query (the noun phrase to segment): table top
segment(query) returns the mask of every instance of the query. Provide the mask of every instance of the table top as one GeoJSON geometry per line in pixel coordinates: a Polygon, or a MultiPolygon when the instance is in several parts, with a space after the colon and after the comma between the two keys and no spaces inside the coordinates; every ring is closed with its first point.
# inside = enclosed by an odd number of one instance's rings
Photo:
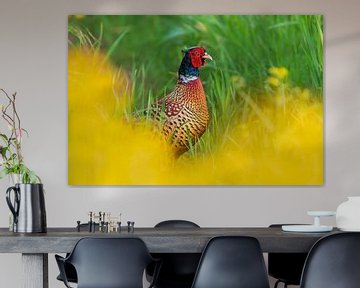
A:
{"type": "Polygon", "coordinates": [[[145,242],[150,252],[155,253],[201,253],[209,239],[216,236],[231,235],[251,236],[258,239],[262,248],[263,252],[292,252],[297,253],[304,252],[308,252],[314,243],[322,237],[331,234],[340,232],[335,229],[331,232],[325,233],[305,233],[283,232],[280,227],[264,228],[259,227],[257,228],[230,227],[227,228],[135,228],[133,232],[128,232],[126,228],[119,232],[104,233],[99,231],[95,232],[84,231],[78,232],[76,228],[48,228],[48,233],[29,233],[25,234],[9,232],[7,228],[0,228],[0,253],[63,253],[70,252],[78,240],[84,237],[139,237],[145,242]]]}

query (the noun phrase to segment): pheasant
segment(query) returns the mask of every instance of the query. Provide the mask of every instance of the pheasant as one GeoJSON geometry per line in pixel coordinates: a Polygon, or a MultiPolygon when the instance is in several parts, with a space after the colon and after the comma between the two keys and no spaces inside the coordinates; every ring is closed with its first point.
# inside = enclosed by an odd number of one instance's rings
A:
{"type": "Polygon", "coordinates": [[[187,151],[197,142],[207,129],[209,121],[209,116],[205,93],[199,75],[199,68],[205,65],[206,59],[213,60],[203,47],[194,47],[183,50],[184,56],[178,71],[178,79],[175,87],[173,91],[163,98],[151,105],[150,112],[151,117],[162,124],[162,131],[165,136],[173,146],[176,158],[180,156],[187,151]]]}

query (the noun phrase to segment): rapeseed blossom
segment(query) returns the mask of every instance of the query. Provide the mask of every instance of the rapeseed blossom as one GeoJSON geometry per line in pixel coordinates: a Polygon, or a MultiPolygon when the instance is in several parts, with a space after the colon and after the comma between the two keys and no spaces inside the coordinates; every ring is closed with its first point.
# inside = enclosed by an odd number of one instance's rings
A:
{"type": "MultiPolygon", "coordinates": [[[[111,65],[102,53],[78,49],[69,49],[69,89],[68,93],[69,113],[69,184],[78,185],[264,185],[319,185],[323,183],[323,104],[310,90],[288,85],[286,89],[276,89],[257,95],[256,107],[249,112],[245,118],[233,117],[230,130],[209,153],[194,156],[188,153],[177,159],[173,158],[170,146],[150,121],[140,119],[128,113],[131,102],[131,83],[126,73],[111,65]],[[278,99],[282,99],[280,106],[278,99]]],[[[269,68],[270,78],[276,79],[283,84],[288,74],[287,68],[269,68]]],[[[234,86],[244,87],[246,82],[240,77],[233,77],[234,86]]],[[[238,106],[239,116],[243,107],[238,106]]]]}
{"type": "Polygon", "coordinates": [[[280,80],[284,80],[288,75],[288,71],[287,68],[283,67],[270,67],[268,71],[271,76],[274,77],[280,80]]]}

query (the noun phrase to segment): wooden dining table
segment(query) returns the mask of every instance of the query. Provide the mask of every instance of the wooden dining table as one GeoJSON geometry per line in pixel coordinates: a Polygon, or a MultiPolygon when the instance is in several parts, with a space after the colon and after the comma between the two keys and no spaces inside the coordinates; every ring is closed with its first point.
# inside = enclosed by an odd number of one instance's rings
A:
{"type": "Polygon", "coordinates": [[[134,231],[128,231],[126,226],[119,232],[113,232],[109,233],[97,231],[95,232],[90,232],[86,229],[78,232],[76,228],[48,228],[47,233],[31,233],[25,234],[9,232],[7,228],[0,228],[0,253],[22,253],[23,288],[48,288],[48,253],[66,253],[71,251],[77,241],[84,237],[139,237],[145,242],[148,248],[151,253],[201,253],[209,239],[216,236],[229,235],[234,235],[251,236],[257,238],[264,253],[272,252],[285,253],[299,253],[308,252],[317,240],[329,234],[338,233],[336,229],[331,232],[323,233],[311,233],[283,232],[280,227],[234,227],[212,228],[135,228],[134,231]]]}

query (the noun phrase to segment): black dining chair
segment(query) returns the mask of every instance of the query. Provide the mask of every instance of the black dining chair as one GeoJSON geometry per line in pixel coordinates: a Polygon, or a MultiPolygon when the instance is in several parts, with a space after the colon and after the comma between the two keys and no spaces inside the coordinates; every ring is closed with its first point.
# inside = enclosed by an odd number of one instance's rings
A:
{"type": "Polygon", "coordinates": [[[204,250],[196,273],[192,288],[269,288],[269,285],[266,268],[260,245],[256,238],[245,236],[220,236],[211,239],[204,250]]]}
{"type": "MultiPolygon", "coordinates": [[[[268,253],[268,275],[278,280],[274,283],[274,288],[277,288],[280,283],[283,283],[284,287],[285,288],[289,285],[300,285],[300,281],[302,272],[307,255],[307,253],[268,253]]],[[[282,225],[289,225],[287,224],[273,224],[268,227],[271,228],[281,228],[282,225]]]]}
{"type": "MultiPolygon", "coordinates": [[[[196,271],[201,255],[200,253],[156,253],[158,254],[151,254],[158,259],[161,259],[162,263],[162,266],[156,281],[155,286],[157,288],[190,288],[192,284],[196,271]]],[[[196,223],[186,220],[168,220],[157,223],[154,227],[160,229],[168,228],[172,229],[181,228],[201,228],[196,223]]],[[[147,279],[151,280],[153,276],[153,268],[151,265],[147,270],[147,279]]]]}
{"type": "MultiPolygon", "coordinates": [[[[95,287],[108,288],[143,288],[143,275],[146,268],[149,264],[156,262],[159,264],[155,266],[154,278],[154,282],[160,267],[160,262],[152,258],[144,242],[138,238],[109,238],[105,237],[99,238],[89,238],[80,239],[68,257],[64,258],[58,255],[55,256],[61,276],[66,287],[70,287],[65,270],[65,262],[73,265],[77,274],[77,288],[91,288],[95,287]]],[[[149,286],[153,288],[153,283],[149,286]]]]}
{"type": "MultiPolygon", "coordinates": [[[[65,262],[64,265],[65,274],[67,278],[67,281],[73,283],[77,283],[77,274],[75,269],[74,266],[69,263],[65,262]]],[[[87,223],[84,223],[80,224],[80,229],[89,229],[89,224],[87,223]]],[[[63,282],[63,280],[61,274],[60,274],[55,278],[58,280],[63,282]]],[[[99,228],[99,224],[97,223],[95,223],[95,229],[98,230],[99,228]]],[[[67,253],[66,256],[67,258],[69,255],[69,253],[67,253]]]]}
{"type": "Polygon", "coordinates": [[[346,233],[339,233],[326,236],[316,242],[310,251],[305,264],[301,280],[300,288],[356,288],[360,287],[360,232],[348,232],[346,233]]]}
{"type": "MultiPolygon", "coordinates": [[[[77,274],[74,266],[71,264],[67,262],[64,262],[64,273],[66,276],[67,281],[73,283],[77,283],[77,274]]],[[[58,280],[64,282],[64,281],[61,274],[60,274],[55,278],[58,280]]],[[[67,254],[66,256],[67,258],[69,254],[67,254]]]]}

